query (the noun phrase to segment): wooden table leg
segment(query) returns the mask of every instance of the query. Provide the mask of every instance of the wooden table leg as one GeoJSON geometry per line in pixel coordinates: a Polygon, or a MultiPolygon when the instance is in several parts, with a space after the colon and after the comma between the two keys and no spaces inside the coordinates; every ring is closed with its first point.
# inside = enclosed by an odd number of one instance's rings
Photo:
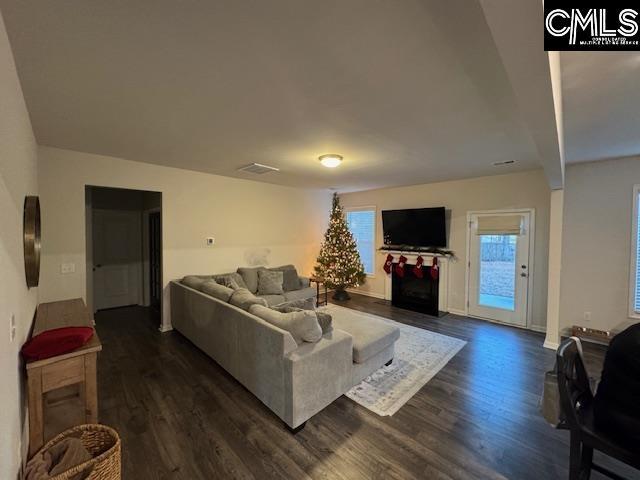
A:
{"type": "Polygon", "coordinates": [[[28,398],[29,420],[29,457],[33,456],[44,444],[44,429],[43,406],[42,377],[42,368],[35,368],[28,371],[28,398]]]}
{"type": "Polygon", "coordinates": [[[97,355],[95,352],[85,355],[85,371],[84,394],[85,407],[86,423],[98,423],[98,409],[97,386],[97,370],[96,363],[97,355]]]}

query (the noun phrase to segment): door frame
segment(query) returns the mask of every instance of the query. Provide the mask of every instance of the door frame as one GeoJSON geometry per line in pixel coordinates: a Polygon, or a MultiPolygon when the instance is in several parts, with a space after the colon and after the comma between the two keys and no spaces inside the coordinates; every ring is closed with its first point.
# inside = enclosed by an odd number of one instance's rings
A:
{"type": "MultiPolygon", "coordinates": [[[[149,269],[150,263],[145,262],[145,253],[149,255],[149,218],[151,213],[159,213],[161,226],[160,231],[161,246],[160,253],[161,259],[160,263],[161,281],[160,313],[162,318],[163,297],[163,284],[164,280],[163,273],[163,256],[164,252],[163,241],[163,229],[162,206],[148,209],[142,211],[143,250],[143,304],[146,306],[150,306],[150,276],[149,269]]],[[[162,328],[162,319],[161,317],[160,326],[162,328]]]]}
{"type": "Polygon", "coordinates": [[[472,318],[476,318],[498,324],[538,331],[532,327],[532,316],[534,275],[535,267],[535,237],[536,233],[535,222],[535,208],[517,208],[514,209],[476,210],[468,211],[466,217],[466,253],[465,276],[465,315],[472,318]],[[528,278],[529,280],[527,292],[526,326],[513,325],[486,318],[473,316],[469,314],[470,295],[470,266],[471,261],[470,257],[471,247],[471,219],[472,215],[481,214],[517,214],[519,213],[528,213],[530,217],[529,231],[529,245],[528,278]]]}

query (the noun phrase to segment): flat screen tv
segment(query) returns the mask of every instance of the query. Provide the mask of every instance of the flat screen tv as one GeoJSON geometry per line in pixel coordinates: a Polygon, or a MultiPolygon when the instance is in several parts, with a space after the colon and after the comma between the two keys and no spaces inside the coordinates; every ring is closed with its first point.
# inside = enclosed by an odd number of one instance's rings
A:
{"type": "Polygon", "coordinates": [[[445,207],[441,207],[431,208],[408,209],[398,210],[382,210],[384,241],[385,246],[424,247],[446,247],[445,207]]]}

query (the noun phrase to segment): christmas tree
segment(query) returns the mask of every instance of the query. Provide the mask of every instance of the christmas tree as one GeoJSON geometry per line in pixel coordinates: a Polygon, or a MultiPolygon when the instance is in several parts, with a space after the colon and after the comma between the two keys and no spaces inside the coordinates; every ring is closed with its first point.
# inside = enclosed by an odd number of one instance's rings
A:
{"type": "Polygon", "coordinates": [[[364,283],[365,279],[364,268],[354,239],[347,225],[337,194],[334,194],[332,210],[329,222],[329,226],[322,244],[315,268],[315,275],[324,281],[327,287],[335,289],[333,298],[337,300],[348,300],[349,296],[345,289],[351,287],[356,287],[364,283]]]}

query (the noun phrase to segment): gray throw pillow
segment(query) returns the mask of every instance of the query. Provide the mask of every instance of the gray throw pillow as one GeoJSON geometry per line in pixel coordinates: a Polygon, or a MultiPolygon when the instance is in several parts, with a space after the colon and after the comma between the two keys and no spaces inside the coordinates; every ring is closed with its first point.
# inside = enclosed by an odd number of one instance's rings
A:
{"type": "Polygon", "coordinates": [[[218,283],[233,289],[242,288],[248,288],[242,277],[238,273],[235,272],[226,274],[216,275],[212,278],[218,283]]]}
{"type": "Polygon", "coordinates": [[[322,337],[322,330],[318,322],[315,312],[301,310],[284,313],[278,312],[270,308],[257,305],[250,306],[249,312],[255,315],[269,323],[291,333],[292,336],[299,346],[304,342],[314,343],[319,341],[322,337]]]}
{"type": "Polygon", "coordinates": [[[237,269],[237,273],[242,277],[246,286],[251,292],[255,294],[258,290],[258,271],[266,269],[264,267],[241,267],[237,269]]]}
{"type": "Polygon", "coordinates": [[[182,279],[181,283],[191,288],[198,290],[200,290],[200,289],[202,285],[206,280],[200,277],[191,275],[192,276],[186,276],[182,279]]]}
{"type": "Polygon", "coordinates": [[[213,280],[209,280],[204,282],[199,290],[206,294],[223,301],[227,303],[234,292],[234,290],[228,287],[219,284],[213,280]]]}
{"type": "Polygon", "coordinates": [[[286,266],[276,267],[268,270],[275,271],[281,271],[283,274],[283,290],[286,292],[295,290],[299,290],[301,287],[301,283],[297,271],[293,265],[284,265],[286,266]]]}
{"type": "MultiPolygon", "coordinates": [[[[332,323],[332,316],[326,312],[315,311],[315,313],[323,335],[333,330],[332,323]]],[[[272,309],[282,313],[288,313],[296,311],[305,311],[305,309],[300,308],[287,304],[271,307],[272,309]]]]}
{"type": "Polygon", "coordinates": [[[268,305],[266,300],[262,298],[257,297],[246,288],[239,288],[233,292],[229,300],[231,304],[248,311],[252,305],[258,305],[263,306],[266,308],[268,305]]]}
{"type": "Polygon", "coordinates": [[[265,270],[258,270],[258,295],[281,295],[284,293],[283,286],[283,273],[280,271],[265,270]]]}

